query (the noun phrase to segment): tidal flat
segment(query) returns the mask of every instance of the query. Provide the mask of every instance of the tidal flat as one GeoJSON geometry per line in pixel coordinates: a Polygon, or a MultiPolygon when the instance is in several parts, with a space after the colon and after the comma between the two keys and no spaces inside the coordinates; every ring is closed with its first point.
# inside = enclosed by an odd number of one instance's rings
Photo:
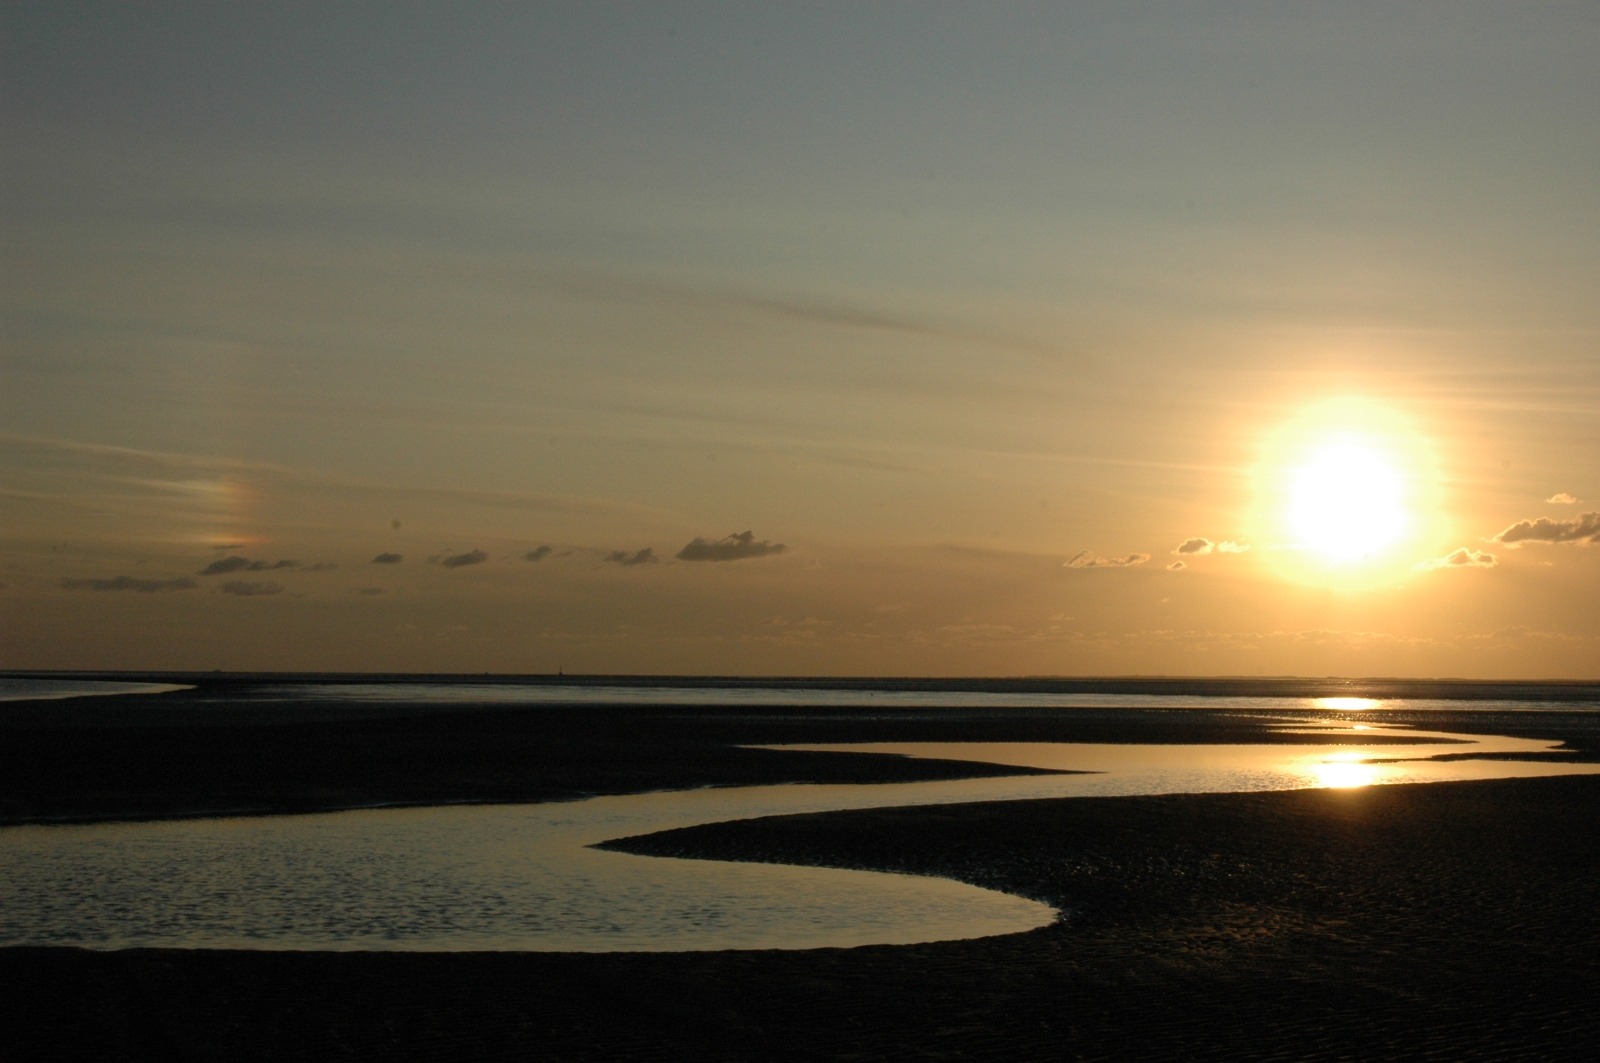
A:
{"type": "MultiPolygon", "coordinates": [[[[1599,1031],[1599,778],[1565,777],[1218,794],[1072,798],[854,810],[705,824],[628,840],[629,851],[684,857],[855,867],[945,877],[1050,903],[1065,917],[1030,932],[912,945],[678,953],[364,952],[31,948],[0,949],[9,990],[3,1021],[39,1058],[176,1059],[392,1059],[1301,1058],[1580,1058],[1599,1031]]],[[[751,748],[757,745],[948,741],[1295,744],[1274,728],[1311,710],[973,709],[838,707],[550,706],[531,713],[482,703],[354,713],[331,703],[311,712],[206,687],[142,699],[101,698],[71,719],[21,711],[5,720],[3,811],[8,823],[87,821],[396,804],[554,800],[593,794],[784,782],[871,783],[980,776],[1027,770],[952,761],[751,748]],[[230,721],[213,711],[225,701],[241,711],[230,721]]],[[[1571,761],[1600,761],[1595,712],[1570,702],[1543,708],[1361,709],[1365,721],[1566,742],[1571,761]]]]}

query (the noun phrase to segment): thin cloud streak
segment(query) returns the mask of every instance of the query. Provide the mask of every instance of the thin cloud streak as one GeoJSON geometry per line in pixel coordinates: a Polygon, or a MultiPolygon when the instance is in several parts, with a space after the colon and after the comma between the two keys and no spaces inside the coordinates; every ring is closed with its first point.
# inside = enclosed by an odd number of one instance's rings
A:
{"type": "Polygon", "coordinates": [[[273,581],[229,581],[221,585],[220,589],[221,593],[238,597],[250,597],[269,596],[283,593],[285,589],[283,585],[273,581]]]}
{"type": "MultiPolygon", "coordinates": [[[[670,511],[655,506],[597,497],[415,485],[391,485],[324,474],[314,470],[297,469],[279,464],[88,443],[78,441],[0,432],[0,445],[73,456],[118,466],[135,464],[168,470],[203,471],[215,474],[249,474],[255,481],[272,480],[308,491],[336,493],[340,495],[408,499],[495,508],[565,513],[652,517],[668,516],[670,511]]],[[[180,482],[150,482],[145,485],[166,490],[185,490],[193,486],[180,482]]]]}
{"type": "Polygon", "coordinates": [[[61,588],[69,590],[87,590],[101,592],[113,592],[128,591],[147,594],[160,592],[190,590],[199,587],[198,582],[188,577],[165,579],[143,579],[126,576],[111,578],[64,578],[59,581],[61,588]]]}
{"type": "Polygon", "coordinates": [[[1133,553],[1115,558],[1099,556],[1089,551],[1081,551],[1064,563],[1062,567],[1073,569],[1093,569],[1128,568],[1142,565],[1150,560],[1150,555],[1146,553],[1133,553]]]}
{"type": "Polygon", "coordinates": [[[807,296],[785,298],[761,295],[732,289],[678,285],[657,281],[611,277],[589,276],[554,282],[576,293],[600,298],[634,300],[642,296],[670,303],[689,303],[747,311],[827,327],[896,333],[916,337],[946,339],[1054,358],[1062,355],[1060,349],[993,331],[861,308],[836,300],[807,296]]]}
{"type": "Polygon", "coordinates": [[[209,576],[246,571],[257,572],[298,568],[300,563],[294,560],[280,560],[271,562],[264,560],[252,560],[236,554],[212,562],[200,571],[198,575],[209,576]]]}
{"type": "Polygon", "coordinates": [[[473,566],[485,563],[490,559],[488,553],[480,549],[475,549],[469,552],[452,555],[435,555],[429,558],[430,562],[437,564],[442,567],[452,569],[473,566]]]}

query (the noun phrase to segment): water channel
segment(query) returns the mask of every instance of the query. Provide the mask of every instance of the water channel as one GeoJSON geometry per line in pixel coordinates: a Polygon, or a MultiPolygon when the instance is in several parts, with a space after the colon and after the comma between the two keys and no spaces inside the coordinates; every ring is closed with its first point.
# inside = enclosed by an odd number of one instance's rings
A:
{"type": "MultiPolygon", "coordinates": [[[[1419,744],[1328,744],[1152,746],[1046,743],[910,744],[799,747],[990,761],[1095,773],[870,786],[783,785],[617,796],[551,804],[368,809],[304,815],[0,828],[0,945],[73,945],[92,948],[165,947],[350,950],[662,951],[847,946],[967,938],[1032,929],[1055,920],[1056,911],[1040,903],[942,879],[832,869],[644,857],[589,848],[601,841],[706,822],[851,808],[1074,796],[1246,791],[1600,772],[1600,765],[1531,761],[1422,759],[1440,754],[1535,753],[1549,748],[1540,740],[1370,729],[1371,735],[1407,734],[1419,744]]],[[[1325,725],[1330,732],[1362,726],[1339,720],[1325,725]]]]}

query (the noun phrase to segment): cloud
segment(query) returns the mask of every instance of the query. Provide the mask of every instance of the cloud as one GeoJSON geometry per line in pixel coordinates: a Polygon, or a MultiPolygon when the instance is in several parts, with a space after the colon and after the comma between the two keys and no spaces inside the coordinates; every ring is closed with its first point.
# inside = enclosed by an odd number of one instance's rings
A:
{"type": "Polygon", "coordinates": [[[542,560],[553,552],[552,546],[542,545],[535,549],[527,552],[523,556],[524,560],[530,562],[537,562],[542,560]]]}
{"type": "Polygon", "coordinates": [[[59,581],[62,589],[101,591],[129,591],[149,593],[195,589],[199,584],[194,580],[186,577],[170,579],[142,579],[126,576],[111,578],[90,578],[78,579],[64,578],[59,581]]]}
{"type": "Polygon", "coordinates": [[[1559,492],[1544,501],[1550,504],[1562,504],[1566,505],[1579,503],[1581,500],[1567,492],[1559,492]]]}
{"type": "Polygon", "coordinates": [[[1167,570],[1175,572],[1187,568],[1187,564],[1184,561],[1176,560],[1167,565],[1167,570]]]}
{"type": "Polygon", "coordinates": [[[645,547],[632,554],[622,551],[612,551],[603,558],[603,562],[616,564],[626,567],[656,563],[661,559],[654,554],[652,547],[645,547]]]}
{"type": "Polygon", "coordinates": [[[1424,571],[1446,568],[1466,568],[1471,567],[1488,568],[1497,566],[1497,559],[1493,554],[1462,547],[1441,558],[1427,560],[1417,563],[1413,568],[1424,571]]]}
{"type": "Polygon", "coordinates": [[[402,563],[403,559],[403,554],[386,552],[379,554],[372,559],[371,564],[385,564],[385,565],[402,563]]]}
{"type": "Polygon", "coordinates": [[[787,549],[786,545],[754,540],[753,532],[747,530],[741,533],[734,533],[720,540],[713,540],[697,537],[684,547],[675,556],[679,561],[730,561],[767,556],[783,552],[787,549]]]}
{"type": "Polygon", "coordinates": [[[1187,539],[1170,553],[1179,556],[1198,556],[1214,553],[1239,554],[1250,550],[1250,545],[1228,540],[1214,542],[1204,537],[1195,536],[1187,539]]]}
{"type": "Polygon", "coordinates": [[[299,567],[299,561],[281,560],[273,562],[262,560],[252,560],[235,554],[212,562],[200,571],[200,575],[208,576],[245,571],[257,572],[293,568],[299,567]]]}
{"type": "Polygon", "coordinates": [[[1132,553],[1120,558],[1108,558],[1097,555],[1089,551],[1082,551],[1064,563],[1062,567],[1075,569],[1096,568],[1123,568],[1141,565],[1150,560],[1150,555],[1143,553],[1132,553]]]}
{"type": "Polygon", "coordinates": [[[1571,543],[1590,545],[1600,540],[1600,512],[1587,512],[1575,518],[1564,520],[1552,520],[1544,517],[1516,522],[1493,537],[1493,541],[1513,545],[1524,542],[1571,543]]]}
{"type": "Polygon", "coordinates": [[[484,563],[489,560],[489,555],[481,549],[475,549],[466,553],[454,555],[435,555],[429,558],[430,562],[436,563],[447,568],[460,568],[484,563]]]}
{"type": "Polygon", "coordinates": [[[247,597],[272,595],[282,593],[285,588],[279,583],[272,581],[245,581],[237,580],[225,582],[220,588],[221,592],[229,595],[247,597]]]}

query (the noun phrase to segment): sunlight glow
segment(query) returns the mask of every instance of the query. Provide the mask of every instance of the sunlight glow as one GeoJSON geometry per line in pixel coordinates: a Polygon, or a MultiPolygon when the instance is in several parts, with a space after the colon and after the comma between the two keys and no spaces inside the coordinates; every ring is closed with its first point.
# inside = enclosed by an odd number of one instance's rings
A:
{"type": "Polygon", "coordinates": [[[1393,545],[1406,531],[1408,522],[1402,483],[1393,465],[1369,445],[1344,438],[1321,444],[1294,472],[1288,500],[1288,520],[1299,543],[1335,562],[1346,562],[1372,556],[1393,545]]]}
{"type": "Polygon", "coordinates": [[[1377,781],[1380,773],[1375,765],[1363,761],[1361,753],[1342,753],[1329,755],[1313,767],[1318,786],[1326,788],[1356,788],[1371,785],[1377,781]]]}
{"type": "Polygon", "coordinates": [[[1344,593],[1394,585],[1426,551],[1433,550],[1441,529],[1441,482],[1437,458],[1418,424],[1389,405],[1361,397],[1328,398],[1300,408],[1292,417],[1265,430],[1259,438],[1260,457],[1255,476],[1255,499],[1250,531],[1262,543],[1279,577],[1344,593]]]}

